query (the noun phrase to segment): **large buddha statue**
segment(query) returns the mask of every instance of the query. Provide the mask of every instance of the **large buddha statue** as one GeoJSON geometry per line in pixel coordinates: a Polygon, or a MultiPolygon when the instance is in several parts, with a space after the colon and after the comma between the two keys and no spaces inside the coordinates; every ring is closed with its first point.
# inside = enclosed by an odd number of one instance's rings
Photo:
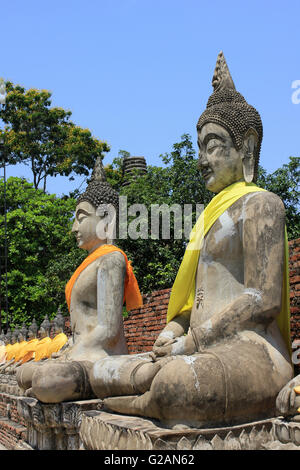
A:
{"type": "Polygon", "coordinates": [[[276,395],[293,376],[293,368],[290,360],[288,299],[287,292],[287,242],[285,230],[285,208],[279,197],[255,186],[262,139],[262,125],[260,115],[236,90],[223,55],[220,52],[212,82],[214,90],[197,125],[199,152],[199,164],[207,189],[216,194],[201,215],[191,233],[190,240],[172,289],[168,310],[167,324],[156,340],[151,354],[143,355],[105,357],[94,364],[90,372],[90,384],[96,396],[103,398],[106,408],[120,413],[157,419],[169,425],[208,426],[247,422],[274,416],[276,412],[276,395]]]}
{"type": "MultiPolygon", "coordinates": [[[[119,354],[127,354],[127,347],[124,333],[122,312],[124,300],[128,310],[142,305],[142,298],[131,266],[125,253],[114,244],[115,227],[119,200],[118,194],[106,180],[101,158],[98,158],[87,190],[78,198],[72,231],[75,235],[80,248],[88,251],[88,256],[76,270],[66,286],[66,299],[71,318],[72,338],[71,343],[53,356],[34,369],[33,365],[28,366],[27,372],[20,371],[17,378],[20,387],[27,390],[26,394],[34,396],[44,402],[56,402],[88,398],[93,395],[87,377],[92,364],[102,357],[119,354]]],[[[25,368],[26,364],[20,368],[25,368]]]]}

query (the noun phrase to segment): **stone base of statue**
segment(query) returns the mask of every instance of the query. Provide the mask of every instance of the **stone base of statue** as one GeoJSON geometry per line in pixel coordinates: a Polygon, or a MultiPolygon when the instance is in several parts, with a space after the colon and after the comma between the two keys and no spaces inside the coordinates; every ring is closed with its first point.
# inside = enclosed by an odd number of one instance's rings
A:
{"type": "MultiPolygon", "coordinates": [[[[79,434],[85,450],[91,450],[243,450],[294,449],[300,450],[298,439],[286,440],[282,443],[276,433],[283,421],[277,418],[270,419],[248,423],[241,425],[216,428],[199,429],[186,427],[174,429],[168,429],[155,420],[109,413],[105,411],[91,411],[83,412],[79,434]]],[[[297,423],[299,433],[300,431],[300,423],[297,423]]],[[[296,430],[291,431],[296,435],[296,430]]]]}
{"type": "Polygon", "coordinates": [[[45,404],[33,398],[25,397],[18,397],[18,411],[26,423],[27,431],[26,443],[34,450],[79,450],[81,446],[81,442],[79,434],[79,430],[81,422],[82,412],[89,410],[100,410],[102,406],[102,400],[99,399],[69,402],[64,402],[56,404],[45,404]]]}

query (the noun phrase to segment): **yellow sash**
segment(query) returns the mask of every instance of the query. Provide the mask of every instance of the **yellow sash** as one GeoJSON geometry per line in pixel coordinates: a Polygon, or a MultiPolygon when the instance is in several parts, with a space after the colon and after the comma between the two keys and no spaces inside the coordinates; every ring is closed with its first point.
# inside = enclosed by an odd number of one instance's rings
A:
{"type": "Polygon", "coordinates": [[[14,358],[17,353],[19,349],[20,343],[17,342],[12,345],[7,353],[6,360],[9,361],[14,358]]]}
{"type": "Polygon", "coordinates": [[[47,357],[50,358],[52,354],[53,353],[58,352],[64,345],[68,340],[67,336],[63,333],[59,333],[52,339],[51,343],[48,344],[47,351],[47,357]]]}
{"type": "Polygon", "coordinates": [[[25,347],[26,349],[27,342],[24,340],[19,343],[19,347],[15,355],[15,359],[14,362],[19,362],[23,356],[24,352],[25,347]]]}
{"type": "Polygon", "coordinates": [[[23,348],[21,362],[22,364],[29,361],[34,358],[34,356],[37,344],[39,343],[39,340],[37,338],[33,338],[33,339],[28,341],[25,347],[23,348]]]}
{"type": "Polygon", "coordinates": [[[34,355],[34,361],[36,362],[47,357],[48,351],[48,347],[52,340],[50,340],[52,339],[48,336],[40,340],[38,344],[36,345],[36,349],[34,355]]]}
{"type": "MultiPolygon", "coordinates": [[[[192,309],[195,296],[195,281],[198,262],[200,252],[203,242],[205,236],[216,221],[230,206],[243,196],[251,192],[266,191],[258,187],[253,183],[238,182],[231,185],[224,189],[213,198],[201,214],[191,232],[190,239],[173,285],[169,302],[167,316],[167,323],[177,316],[192,309]]],[[[291,351],[290,328],[289,282],[289,255],[287,233],[285,228],[285,253],[283,283],[282,302],[282,308],[277,320],[280,330],[290,352],[291,351]]]]}
{"type": "Polygon", "coordinates": [[[70,309],[71,295],[74,284],[81,272],[91,263],[98,258],[106,254],[118,251],[123,254],[126,264],[126,273],[124,289],[124,300],[126,303],[126,307],[128,311],[141,307],[143,304],[138,284],[132,269],[131,262],[127,258],[126,254],[119,248],[113,245],[106,244],[101,246],[89,255],[87,257],[75,271],[70,279],[67,284],[65,290],[66,300],[69,311],[70,309]]]}

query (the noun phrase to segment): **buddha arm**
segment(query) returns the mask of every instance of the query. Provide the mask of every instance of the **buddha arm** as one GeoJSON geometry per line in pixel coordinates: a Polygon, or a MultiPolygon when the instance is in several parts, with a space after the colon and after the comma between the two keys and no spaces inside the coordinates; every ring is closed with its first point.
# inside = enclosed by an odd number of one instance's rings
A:
{"type": "Polygon", "coordinates": [[[284,206],[278,197],[270,193],[260,193],[248,201],[243,222],[244,285],[243,293],[223,309],[201,325],[193,329],[192,334],[198,349],[217,342],[222,339],[232,335],[239,331],[252,328],[259,324],[267,326],[280,313],[283,272],[285,215],[284,206]]]}
{"type": "Polygon", "coordinates": [[[118,252],[114,252],[100,258],[97,270],[97,324],[90,332],[80,336],[78,341],[75,342],[71,352],[71,358],[77,359],[78,355],[82,358],[83,356],[90,357],[104,350],[109,354],[114,350],[120,338],[123,327],[123,321],[122,312],[124,293],[124,286],[126,267],[124,256],[118,252]]]}

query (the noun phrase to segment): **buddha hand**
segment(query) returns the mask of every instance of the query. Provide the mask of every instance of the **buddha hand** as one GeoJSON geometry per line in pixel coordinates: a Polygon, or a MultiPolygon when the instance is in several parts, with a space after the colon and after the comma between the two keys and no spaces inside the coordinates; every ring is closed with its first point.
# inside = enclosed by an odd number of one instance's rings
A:
{"type": "Polygon", "coordinates": [[[279,393],[276,400],[276,406],[277,410],[281,415],[286,416],[293,416],[299,413],[300,403],[300,375],[299,375],[293,379],[289,382],[287,384],[279,393]]]}

